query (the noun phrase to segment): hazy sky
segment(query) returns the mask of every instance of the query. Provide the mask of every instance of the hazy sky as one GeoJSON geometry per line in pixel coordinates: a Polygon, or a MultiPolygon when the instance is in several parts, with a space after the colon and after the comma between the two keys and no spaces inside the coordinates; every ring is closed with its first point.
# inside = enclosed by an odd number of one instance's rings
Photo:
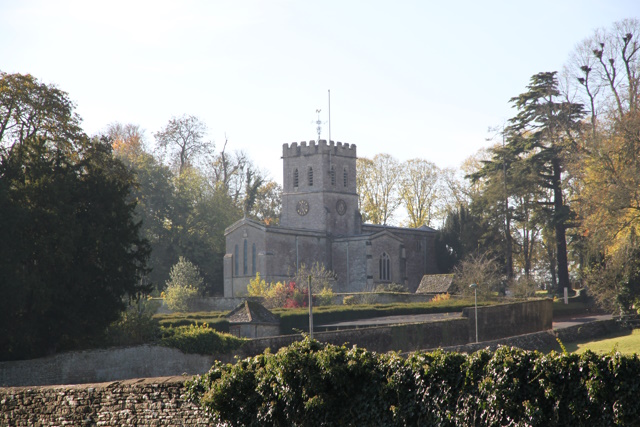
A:
{"type": "MultiPolygon", "coordinates": [[[[315,109],[322,109],[322,120],[327,121],[327,90],[331,90],[331,136],[333,140],[357,144],[359,157],[386,152],[402,160],[420,156],[442,167],[455,166],[487,144],[488,127],[500,125],[514,115],[508,100],[524,91],[533,73],[560,70],[576,44],[597,29],[624,18],[640,17],[640,0],[506,1],[350,1],[262,0],[198,1],[0,0],[0,70],[11,73],[30,73],[42,81],[56,84],[75,101],[86,131],[92,135],[113,121],[138,124],[145,130],[149,142],[173,115],[194,114],[208,125],[210,138],[220,148],[227,134],[230,150],[241,149],[280,183],[282,144],[316,139],[315,109]]],[[[328,137],[326,124],[321,138],[328,137]]]]}

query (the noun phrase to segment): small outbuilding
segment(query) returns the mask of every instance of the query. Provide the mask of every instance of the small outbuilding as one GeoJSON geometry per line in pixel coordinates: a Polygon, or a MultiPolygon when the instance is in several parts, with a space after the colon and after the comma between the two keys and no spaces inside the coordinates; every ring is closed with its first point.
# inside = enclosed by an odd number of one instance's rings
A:
{"type": "Polygon", "coordinates": [[[418,294],[429,294],[433,295],[449,293],[450,294],[455,291],[453,284],[454,274],[432,274],[423,276],[416,292],[418,294]]]}
{"type": "Polygon", "coordinates": [[[259,302],[247,300],[233,310],[226,316],[229,321],[229,329],[231,334],[238,337],[251,338],[259,338],[280,335],[280,319],[261,304],[259,302]]]}

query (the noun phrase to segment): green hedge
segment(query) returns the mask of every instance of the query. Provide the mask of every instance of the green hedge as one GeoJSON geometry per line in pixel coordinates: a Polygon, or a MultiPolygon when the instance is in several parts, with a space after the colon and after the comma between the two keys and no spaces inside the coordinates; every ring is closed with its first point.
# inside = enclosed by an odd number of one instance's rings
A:
{"type": "Polygon", "coordinates": [[[393,353],[378,354],[361,349],[325,345],[307,339],[280,350],[277,354],[264,354],[242,360],[233,365],[216,363],[208,373],[186,382],[189,399],[207,410],[214,422],[221,422],[231,426],[289,425],[302,426],[336,425],[353,426],[367,425],[402,426],[450,426],[471,425],[494,426],[589,426],[640,425],[640,361],[637,356],[629,357],[618,354],[598,355],[589,352],[581,355],[529,352],[504,346],[493,352],[481,351],[468,355],[456,353],[415,353],[405,359],[393,353]]]}
{"type": "Polygon", "coordinates": [[[178,349],[185,353],[200,354],[225,354],[237,349],[248,340],[242,338],[238,338],[229,334],[217,332],[212,329],[205,324],[201,325],[194,325],[164,328],[161,328],[161,333],[160,344],[169,347],[178,349]]]}
{"type": "MultiPolygon", "coordinates": [[[[362,305],[322,306],[313,308],[314,325],[319,325],[337,322],[359,320],[387,316],[423,314],[454,312],[460,312],[463,308],[473,306],[473,300],[445,300],[447,301],[420,303],[362,305]]],[[[280,316],[280,327],[282,335],[292,334],[299,330],[308,331],[308,307],[299,309],[275,309],[271,311],[280,316]]],[[[487,305],[491,302],[478,302],[478,305],[487,305]]]]}
{"type": "Polygon", "coordinates": [[[153,316],[160,326],[165,327],[174,327],[195,325],[205,323],[212,329],[220,332],[229,333],[229,322],[224,316],[228,313],[226,312],[195,312],[191,313],[183,313],[157,314],[153,316]]]}

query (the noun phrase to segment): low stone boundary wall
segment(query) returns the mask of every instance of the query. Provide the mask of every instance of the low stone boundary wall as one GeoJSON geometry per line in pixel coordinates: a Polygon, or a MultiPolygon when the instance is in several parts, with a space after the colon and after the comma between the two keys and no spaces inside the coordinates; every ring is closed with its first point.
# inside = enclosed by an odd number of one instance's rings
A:
{"type": "Polygon", "coordinates": [[[185,377],[168,377],[74,386],[0,388],[0,425],[13,427],[22,426],[112,426],[133,425],[143,427],[150,426],[210,426],[202,410],[185,400],[185,377]]]}
{"type": "MultiPolygon", "coordinates": [[[[207,372],[216,359],[225,360],[220,357],[208,355],[185,354],[176,349],[159,346],[143,346],[104,349],[64,353],[42,358],[20,361],[0,362],[0,386],[20,386],[89,383],[148,377],[159,377],[184,374],[197,374],[207,372]]],[[[226,355],[227,361],[233,361],[232,356],[226,355]]]]}

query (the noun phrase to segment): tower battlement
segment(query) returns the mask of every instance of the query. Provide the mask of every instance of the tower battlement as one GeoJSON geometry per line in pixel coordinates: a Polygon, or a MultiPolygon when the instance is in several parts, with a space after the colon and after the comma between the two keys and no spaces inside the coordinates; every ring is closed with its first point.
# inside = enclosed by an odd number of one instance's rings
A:
{"type": "Polygon", "coordinates": [[[331,141],[321,140],[317,141],[311,140],[307,143],[306,141],[299,142],[294,142],[290,144],[283,144],[283,158],[290,157],[296,157],[306,155],[325,153],[331,153],[336,156],[351,157],[356,158],[356,144],[351,144],[331,141]]]}

